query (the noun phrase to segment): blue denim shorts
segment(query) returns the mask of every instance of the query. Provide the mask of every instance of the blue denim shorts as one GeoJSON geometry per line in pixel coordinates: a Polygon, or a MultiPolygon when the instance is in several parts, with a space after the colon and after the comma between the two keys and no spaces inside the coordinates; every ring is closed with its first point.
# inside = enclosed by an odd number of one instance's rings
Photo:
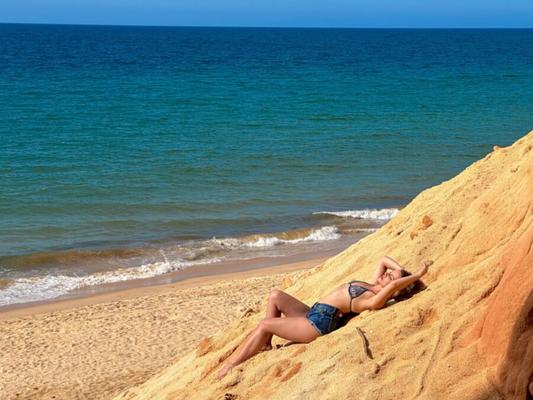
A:
{"type": "Polygon", "coordinates": [[[320,335],[324,335],[333,331],[337,328],[338,323],[339,319],[339,313],[337,308],[327,304],[321,303],[315,303],[308,312],[306,316],[309,321],[314,328],[318,331],[320,335]]]}

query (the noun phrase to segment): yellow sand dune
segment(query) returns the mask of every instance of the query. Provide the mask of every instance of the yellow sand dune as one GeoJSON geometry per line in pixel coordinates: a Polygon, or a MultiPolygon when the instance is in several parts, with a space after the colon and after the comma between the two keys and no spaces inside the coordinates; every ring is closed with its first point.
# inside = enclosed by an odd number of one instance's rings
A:
{"type": "Polygon", "coordinates": [[[353,319],[344,327],[307,345],[295,344],[259,354],[236,368],[219,382],[215,377],[222,362],[264,316],[264,305],[244,314],[242,318],[214,336],[203,340],[196,350],[145,383],[119,394],[119,399],[396,399],[526,399],[526,387],[533,378],[533,206],[533,131],[510,146],[504,149],[499,147],[452,179],[422,192],[383,228],[306,273],[299,281],[286,283],[286,291],[310,304],[339,284],[353,278],[370,279],[376,262],[383,255],[393,256],[413,272],[422,260],[434,260],[424,281],[428,288],[410,299],[377,311],[365,312],[353,319]],[[366,354],[362,338],[356,328],[360,328],[368,342],[370,356],[366,354]]]}

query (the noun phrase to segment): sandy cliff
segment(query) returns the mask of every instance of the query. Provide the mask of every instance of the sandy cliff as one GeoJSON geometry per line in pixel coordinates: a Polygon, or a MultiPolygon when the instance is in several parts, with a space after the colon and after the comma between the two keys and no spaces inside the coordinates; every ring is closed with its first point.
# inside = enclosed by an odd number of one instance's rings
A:
{"type": "Polygon", "coordinates": [[[203,340],[196,350],[142,385],[120,394],[119,399],[348,399],[526,399],[526,387],[533,378],[533,131],[505,149],[499,147],[452,179],[422,192],[392,220],[380,230],[308,272],[300,280],[286,283],[288,292],[310,304],[339,284],[352,278],[370,279],[376,262],[383,254],[391,255],[413,272],[421,260],[435,261],[424,279],[427,289],[407,300],[378,311],[366,312],[353,319],[344,327],[307,345],[295,344],[259,354],[235,369],[220,382],[215,377],[221,362],[239,343],[264,315],[264,307],[248,311],[242,318],[214,336],[203,340]],[[366,354],[359,327],[368,341],[370,355],[366,354]]]}

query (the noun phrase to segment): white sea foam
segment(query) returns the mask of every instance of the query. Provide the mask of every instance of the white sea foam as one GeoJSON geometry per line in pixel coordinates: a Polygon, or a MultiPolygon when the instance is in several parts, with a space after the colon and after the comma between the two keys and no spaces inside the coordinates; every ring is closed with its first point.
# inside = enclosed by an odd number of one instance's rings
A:
{"type": "Polygon", "coordinates": [[[342,237],[336,226],[325,226],[317,229],[311,229],[308,234],[292,239],[285,239],[272,235],[266,236],[256,235],[245,238],[214,238],[205,242],[203,247],[179,256],[166,256],[173,252],[160,251],[161,261],[148,263],[137,266],[119,268],[111,271],[94,273],[89,275],[68,275],[64,274],[17,278],[9,285],[0,291],[0,306],[36,301],[50,300],[66,294],[74,290],[97,285],[120,282],[129,280],[150,278],[186,268],[195,265],[213,263],[232,258],[232,254],[239,259],[250,257],[250,251],[267,250],[279,245],[292,245],[307,242],[335,240],[342,237]],[[219,256],[209,255],[212,251],[223,254],[219,256]]]}
{"type": "Polygon", "coordinates": [[[211,242],[225,248],[241,249],[248,248],[264,248],[276,246],[282,244],[296,244],[304,242],[334,240],[340,238],[340,234],[336,226],[325,226],[318,229],[314,229],[306,237],[291,239],[284,239],[273,236],[262,236],[253,241],[249,241],[235,238],[230,238],[218,239],[214,237],[211,242]]]}
{"type": "Polygon", "coordinates": [[[164,260],[166,261],[144,264],[137,267],[122,268],[115,270],[83,276],[51,275],[36,277],[15,279],[13,283],[0,291],[0,306],[35,301],[49,300],[63,295],[73,290],[91,286],[109,283],[113,283],[136,279],[144,279],[179,270],[197,264],[205,264],[220,261],[219,257],[206,260],[189,262],[164,260]]]}
{"type": "Polygon", "coordinates": [[[315,212],[312,214],[321,214],[332,215],[340,217],[349,218],[369,219],[380,220],[388,220],[394,217],[399,213],[399,209],[393,208],[386,208],[384,209],[367,209],[357,210],[339,211],[335,212],[325,211],[315,212]]]}

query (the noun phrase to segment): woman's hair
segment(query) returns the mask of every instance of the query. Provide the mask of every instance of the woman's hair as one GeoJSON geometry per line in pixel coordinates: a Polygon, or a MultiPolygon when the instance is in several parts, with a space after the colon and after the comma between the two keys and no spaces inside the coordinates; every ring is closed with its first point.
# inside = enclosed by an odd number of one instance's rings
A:
{"type": "MultiPolygon", "coordinates": [[[[406,299],[424,288],[424,285],[418,280],[405,288],[397,292],[393,296],[394,301],[401,301],[406,299]]],[[[401,268],[401,278],[406,277],[412,275],[411,273],[401,268]]]]}
{"type": "Polygon", "coordinates": [[[405,277],[412,275],[411,273],[403,269],[401,269],[401,276],[402,278],[405,277]]]}

